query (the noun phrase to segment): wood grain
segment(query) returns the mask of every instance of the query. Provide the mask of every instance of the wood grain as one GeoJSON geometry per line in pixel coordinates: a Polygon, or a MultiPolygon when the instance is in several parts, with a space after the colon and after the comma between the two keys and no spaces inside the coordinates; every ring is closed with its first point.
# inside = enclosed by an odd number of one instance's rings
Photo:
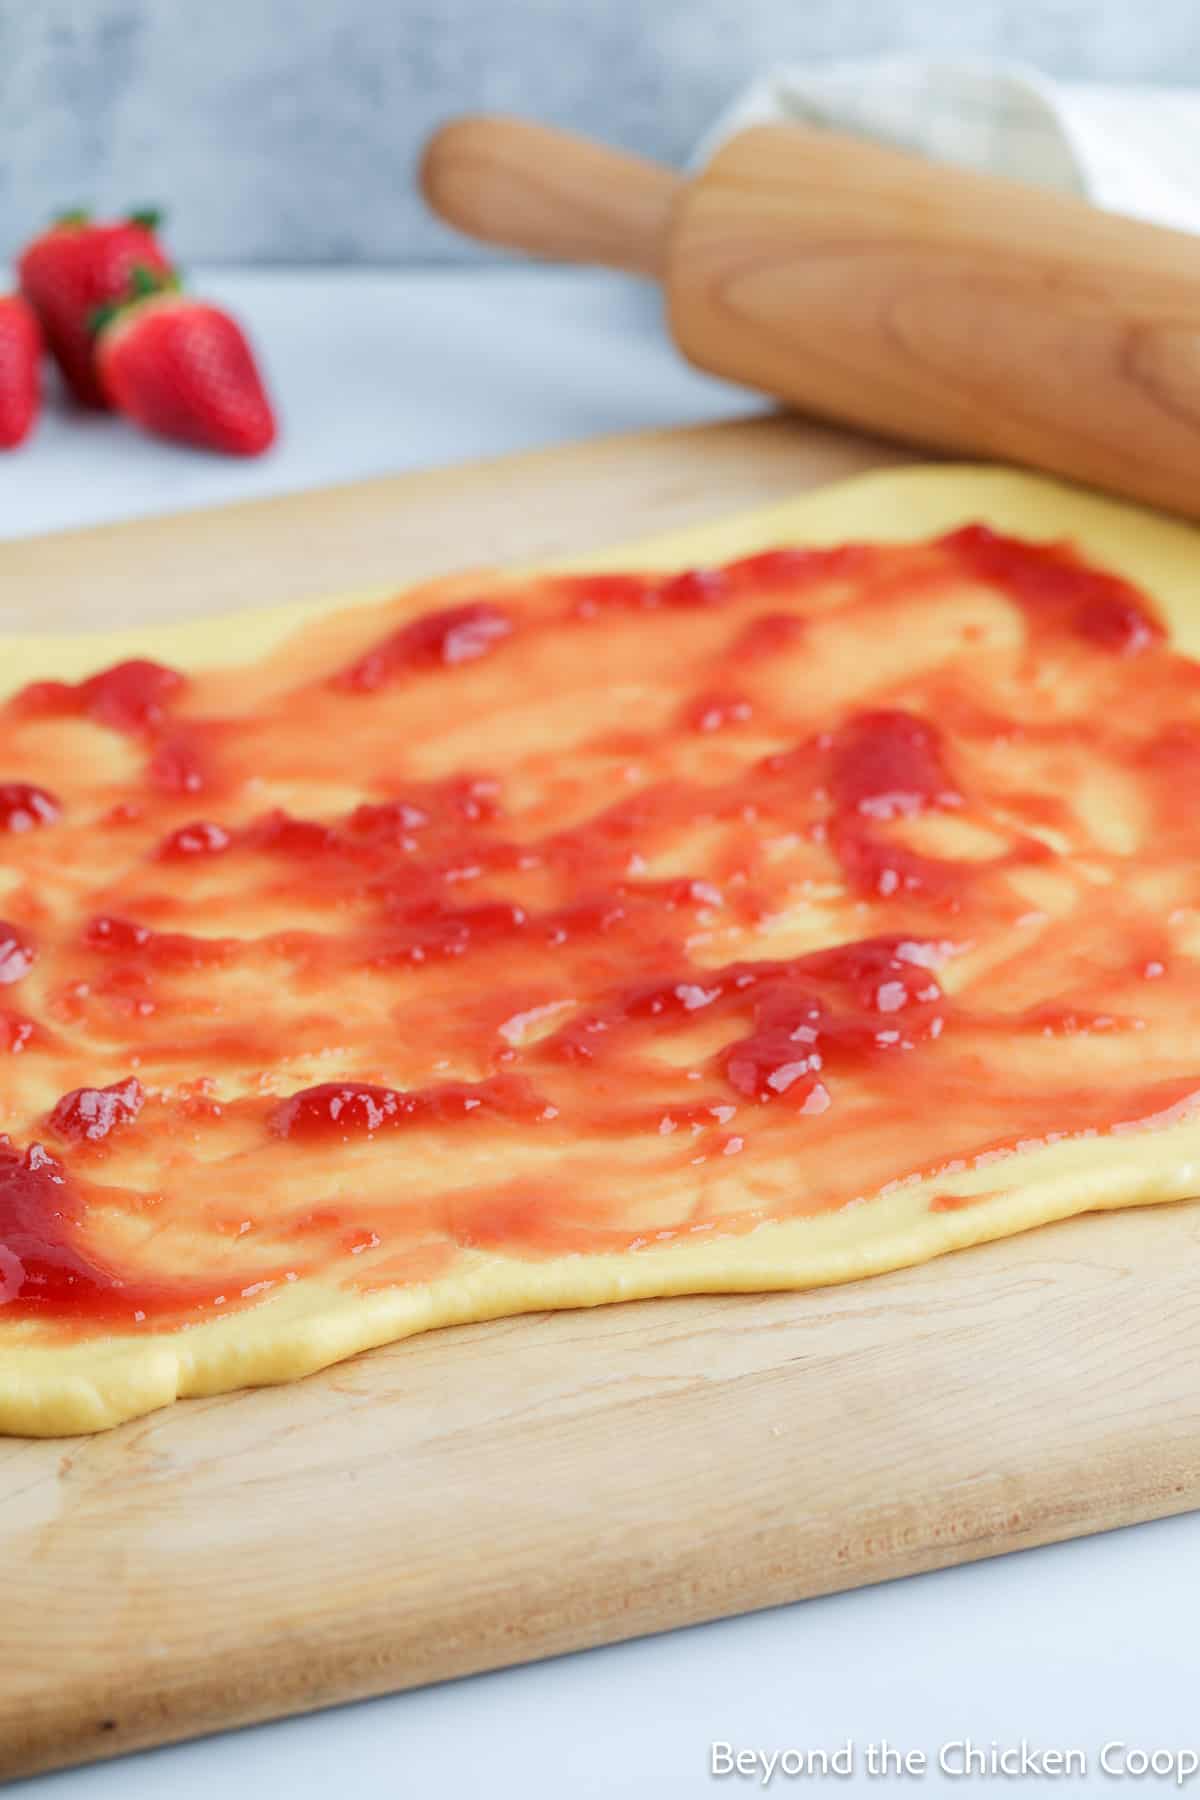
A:
{"type": "MultiPolygon", "coordinates": [[[[0,1777],[23,1773],[1014,1549],[1184,1509],[1200,1502],[1200,1305],[1192,1273],[1200,1243],[1200,1203],[1074,1221],[889,1277],[807,1294],[656,1302],[456,1328],[373,1353],[290,1387],[183,1403],[94,1439],[0,1443],[0,1777]]],[[[97,623],[115,596],[151,617],[427,573],[461,556],[464,517],[496,558],[564,552],[770,498],[881,458],[876,446],[770,420],[598,445],[207,514],[0,547],[0,578],[40,622],[97,623]]]]}
{"type": "Polygon", "coordinates": [[[0,630],[96,629],[188,617],[430,577],[471,565],[543,560],[605,546],[762,504],[865,469],[912,460],[898,447],[776,415],[711,426],[607,436],[592,441],[224,507],[0,542],[0,630]]]}
{"type": "Polygon", "coordinates": [[[0,1774],[16,1774],[862,1584],[1183,1510],[1200,1499],[1200,1310],[1192,1272],[1200,1243],[1200,1207],[1190,1205],[1079,1220],[871,1282],[800,1295],[664,1301],[458,1328],[372,1354],[288,1388],[186,1403],[88,1441],[0,1443],[0,1774]]]}
{"type": "Polygon", "coordinates": [[[1200,238],[1099,211],[1083,201],[937,163],[828,131],[776,125],[751,128],[727,142],[691,182],[571,134],[507,119],[473,118],[445,126],[430,143],[425,166],[425,197],[449,222],[476,237],[570,260],[595,261],[664,279],[672,329],[682,351],[701,367],[779,397],[809,413],[926,447],[1018,461],[1195,517],[1200,516],[1200,238]]]}
{"type": "Polygon", "coordinates": [[[819,131],[764,125],[724,145],[675,207],[667,276],[671,325],[682,351],[700,366],[782,397],[811,413],[939,449],[1001,457],[1068,476],[1195,517],[1200,513],[1200,238],[1107,214],[1074,200],[819,131]]]}

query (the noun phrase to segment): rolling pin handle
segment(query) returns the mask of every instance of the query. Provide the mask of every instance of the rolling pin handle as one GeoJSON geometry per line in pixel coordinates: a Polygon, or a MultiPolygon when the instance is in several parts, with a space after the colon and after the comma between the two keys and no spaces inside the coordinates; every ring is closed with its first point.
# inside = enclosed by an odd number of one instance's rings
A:
{"type": "Polygon", "coordinates": [[[483,115],[452,120],[435,132],[425,148],[420,173],[422,190],[430,207],[449,224],[477,239],[557,260],[605,266],[655,278],[663,274],[667,225],[682,178],[663,166],[571,134],[516,119],[483,115]]]}

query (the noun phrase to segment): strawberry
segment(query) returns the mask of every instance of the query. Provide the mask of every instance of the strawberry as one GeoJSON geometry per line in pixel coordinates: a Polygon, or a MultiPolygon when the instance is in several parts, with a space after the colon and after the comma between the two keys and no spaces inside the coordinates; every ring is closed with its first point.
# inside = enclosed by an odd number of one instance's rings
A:
{"type": "Polygon", "coordinates": [[[90,324],[95,309],[119,300],[128,291],[134,267],[143,267],[162,277],[171,275],[171,265],[156,236],[158,216],[150,212],[137,213],[122,221],[104,224],[92,223],[84,212],[65,215],[26,247],[18,263],[21,290],[37,314],[47,342],[77,403],[90,408],[103,408],[107,403],[96,374],[90,324]]]}
{"type": "Polygon", "coordinates": [[[272,409],[246,339],[237,323],[217,306],[168,289],[145,293],[154,283],[144,270],[135,272],[135,288],[144,296],[106,316],[103,308],[97,321],[96,360],[103,391],[116,408],[152,433],[229,454],[253,456],[270,447],[276,431],[272,409]]]}
{"type": "Polygon", "coordinates": [[[0,295],[0,449],[16,447],[28,435],[40,408],[40,359],[42,348],[41,334],[33,311],[20,295],[0,295]]]}

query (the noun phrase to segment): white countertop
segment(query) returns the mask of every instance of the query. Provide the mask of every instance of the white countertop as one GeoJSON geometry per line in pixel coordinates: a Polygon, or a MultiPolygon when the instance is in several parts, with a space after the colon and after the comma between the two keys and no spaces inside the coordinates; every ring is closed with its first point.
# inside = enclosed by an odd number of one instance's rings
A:
{"type": "MultiPolygon", "coordinates": [[[[150,1800],[162,1796],[257,1800],[265,1789],[303,1800],[338,1792],[359,1800],[428,1796],[547,1800],[762,1792],[762,1775],[710,1776],[711,1743],[764,1751],[855,1746],[851,1777],[773,1775],[767,1793],[1019,1790],[1020,1794],[1105,1792],[1098,1755],[1112,1741],[1149,1751],[1200,1747],[1194,1686],[1199,1666],[1189,1576],[1200,1556],[1200,1514],[360,1705],[15,1785],[7,1792],[47,1800],[150,1800]],[[986,1750],[992,1742],[1087,1753],[1087,1778],[955,1778],[937,1773],[938,1746],[969,1739],[986,1750]],[[882,1741],[929,1756],[928,1774],[870,1778],[866,1746],[882,1741]]],[[[236,308],[256,336],[280,403],[285,436],[271,457],[246,465],[152,444],[116,421],[48,418],[27,450],[0,460],[0,536],[236,499],[598,433],[745,413],[748,396],[690,372],[665,348],[651,295],[611,277],[555,271],[498,270],[482,273],[222,273],[204,285],[236,308]]],[[[1170,1775],[1114,1783],[1139,1795],[1174,1792],[1170,1775]]]]}
{"type": "Polygon", "coordinates": [[[192,287],[228,304],[247,327],[268,379],[280,418],[280,441],[265,457],[247,462],[166,444],[111,416],[69,414],[56,405],[46,410],[36,434],[18,452],[0,455],[0,538],[113,519],[215,504],[609,433],[743,415],[760,403],[743,391],[691,371],[664,343],[657,293],[645,286],[601,273],[494,268],[475,271],[279,271],[189,276],[192,287]]]}

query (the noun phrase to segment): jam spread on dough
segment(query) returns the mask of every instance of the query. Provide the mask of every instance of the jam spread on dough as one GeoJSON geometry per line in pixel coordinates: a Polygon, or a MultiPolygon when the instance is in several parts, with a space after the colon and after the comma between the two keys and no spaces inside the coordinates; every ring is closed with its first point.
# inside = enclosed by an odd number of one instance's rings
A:
{"type": "Polygon", "coordinates": [[[132,659],[77,683],[32,682],[0,709],[0,988],[0,1310],[45,1331],[173,1329],[247,1304],[307,1275],[367,1289],[429,1279],[484,1251],[523,1258],[678,1243],[867,1200],[901,1180],[930,1179],[934,1212],[969,1204],[955,1178],[1024,1147],[1181,1117],[1200,1094],[1191,1027],[1200,995],[1200,666],[1171,648],[1148,598],[1061,546],[1023,543],[974,525],[927,545],[775,550],[711,570],[540,578],[353,609],[309,627],[253,666],[190,675],[132,659]]]}

